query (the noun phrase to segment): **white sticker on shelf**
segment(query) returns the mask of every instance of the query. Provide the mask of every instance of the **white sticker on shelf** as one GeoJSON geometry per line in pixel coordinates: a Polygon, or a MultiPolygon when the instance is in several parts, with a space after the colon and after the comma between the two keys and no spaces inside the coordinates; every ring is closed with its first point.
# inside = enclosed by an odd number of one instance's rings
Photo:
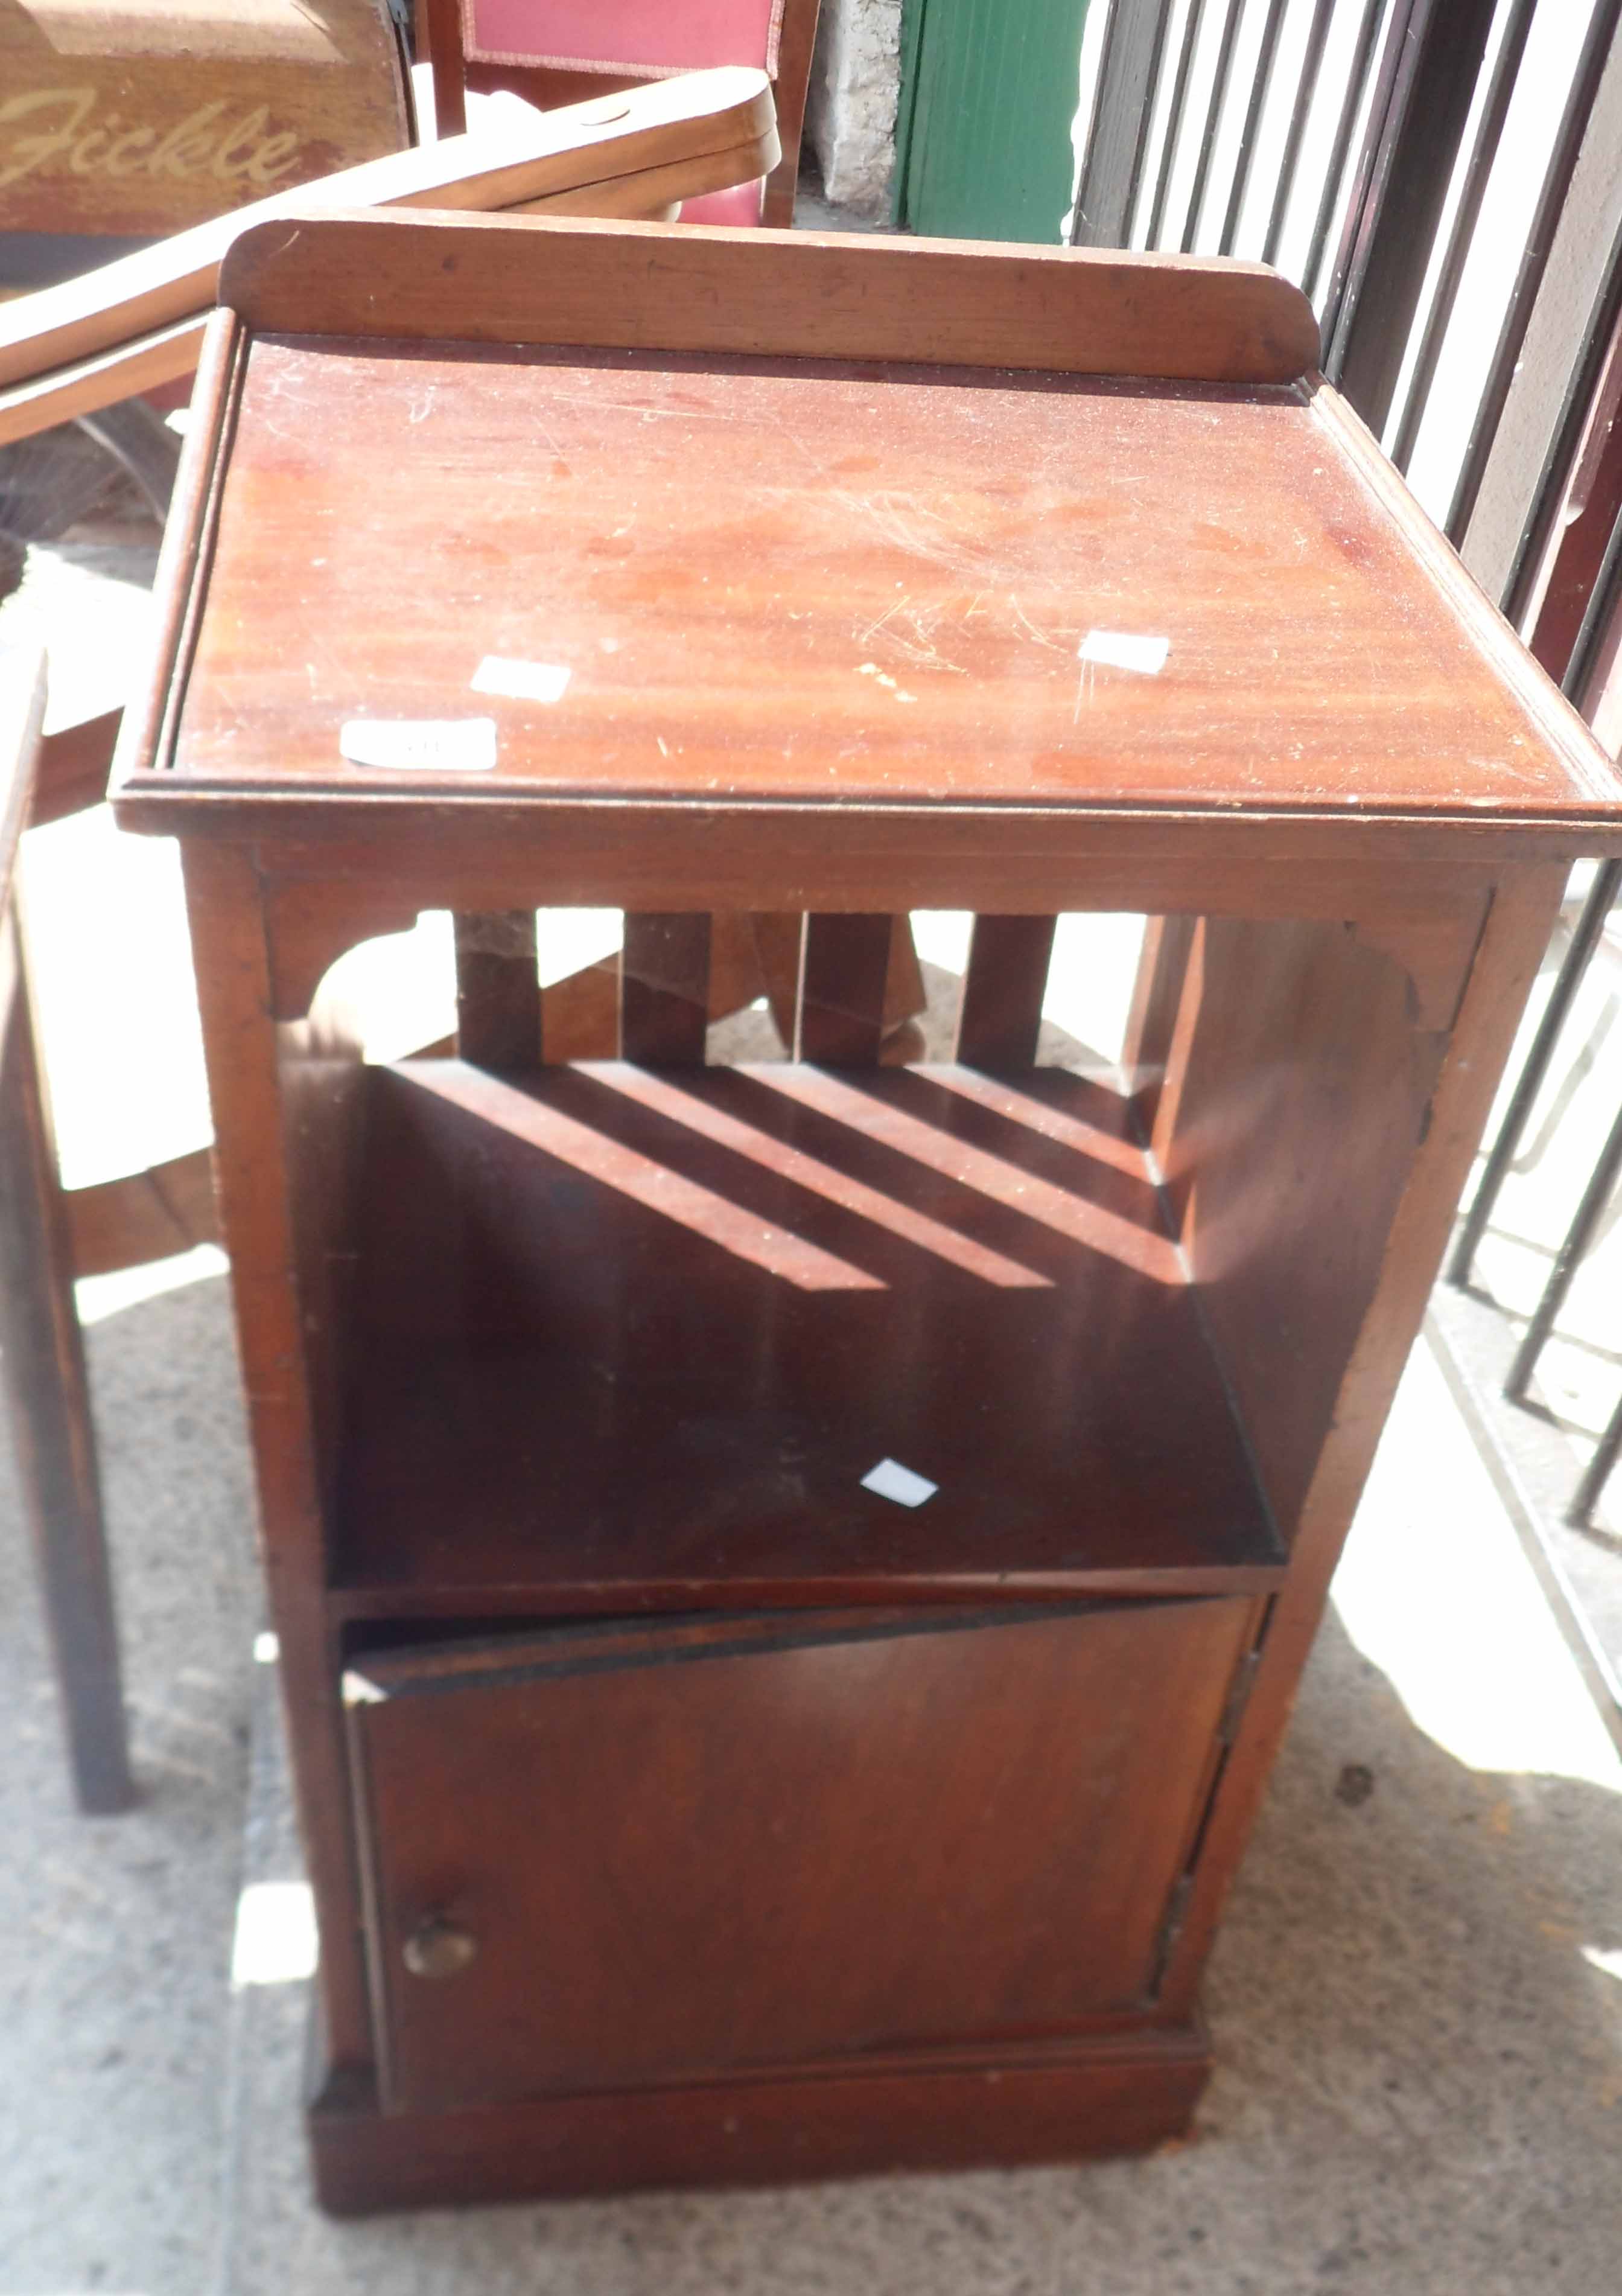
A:
{"type": "Polygon", "coordinates": [[[571,670],[568,666],[519,659],[487,656],[481,660],[470,684],[473,692],[553,704],[560,701],[570,683],[571,670]]]}
{"type": "Polygon", "coordinates": [[[894,1502],[910,1508],[917,1507],[936,1494],[938,1485],[889,1457],[880,1461],[861,1480],[861,1487],[894,1502]]]}
{"type": "Polygon", "coordinates": [[[1077,651],[1079,660],[1151,676],[1158,675],[1164,667],[1169,653],[1169,639],[1167,636],[1091,629],[1085,635],[1077,651]]]}
{"type": "Polygon", "coordinates": [[[344,722],[340,735],[340,754],[352,764],[387,770],[473,772],[493,770],[497,760],[497,732],[495,720],[487,718],[444,720],[352,720],[344,722]]]}

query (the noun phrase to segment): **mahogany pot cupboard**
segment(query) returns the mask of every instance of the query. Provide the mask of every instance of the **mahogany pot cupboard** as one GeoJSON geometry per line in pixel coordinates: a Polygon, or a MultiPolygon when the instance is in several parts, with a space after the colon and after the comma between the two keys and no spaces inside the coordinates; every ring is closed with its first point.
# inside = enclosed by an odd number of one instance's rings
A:
{"type": "Polygon", "coordinates": [[[319,2193],[332,2209],[1070,2157],[1150,2145],[1187,2127],[1208,2066],[1198,1980],[1571,857],[1622,848],[1618,778],[1320,376],[1308,306],[1271,273],[1208,261],[712,231],[380,215],[251,232],[227,256],[161,579],[162,660],[114,773],[119,820],[183,839],[270,1588],[323,1954],[310,2121],[319,2193]],[[455,917],[460,1041],[421,1060],[365,1061],[326,974],[346,949],[438,909],[455,917]],[[1153,916],[1124,1070],[1035,1060],[1054,916],[1094,908],[1153,916]],[[710,915],[799,916],[792,1058],[706,1064],[710,915]],[[537,905],[623,910],[618,1058],[548,1062],[535,963],[537,905]],[[926,906],[977,914],[953,1061],[879,1065],[889,916],[926,906]]]}

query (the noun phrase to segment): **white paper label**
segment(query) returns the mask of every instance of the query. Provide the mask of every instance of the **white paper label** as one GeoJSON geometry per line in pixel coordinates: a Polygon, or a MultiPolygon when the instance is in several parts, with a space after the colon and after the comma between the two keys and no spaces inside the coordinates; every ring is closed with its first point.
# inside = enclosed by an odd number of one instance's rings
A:
{"type": "Polygon", "coordinates": [[[510,658],[487,656],[481,660],[471,682],[471,691],[553,705],[561,699],[570,681],[571,670],[567,666],[510,658]]]}
{"type": "Polygon", "coordinates": [[[861,1487],[894,1502],[910,1508],[917,1507],[937,1493],[938,1486],[892,1459],[884,1458],[861,1479],[861,1487]]]}
{"type": "Polygon", "coordinates": [[[450,720],[353,720],[343,723],[340,738],[340,755],[353,764],[389,770],[477,772],[493,770],[497,761],[496,722],[487,717],[450,720]]]}
{"type": "Polygon", "coordinates": [[[1169,654],[1169,639],[1165,636],[1092,629],[1086,633],[1077,650],[1079,660],[1151,676],[1159,674],[1169,654]]]}

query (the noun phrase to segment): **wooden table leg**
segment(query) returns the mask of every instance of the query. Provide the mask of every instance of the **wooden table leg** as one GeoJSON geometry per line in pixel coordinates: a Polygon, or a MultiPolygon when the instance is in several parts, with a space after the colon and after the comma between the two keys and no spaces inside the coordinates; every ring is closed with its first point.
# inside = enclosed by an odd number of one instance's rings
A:
{"type": "Polygon", "coordinates": [[[74,1302],[69,1235],[14,923],[8,919],[0,939],[0,1338],[24,1504],[34,1541],[62,1702],[77,1798],[86,1813],[108,1814],[127,1808],[135,1798],[128,1762],[119,1656],[81,1331],[74,1302]]]}

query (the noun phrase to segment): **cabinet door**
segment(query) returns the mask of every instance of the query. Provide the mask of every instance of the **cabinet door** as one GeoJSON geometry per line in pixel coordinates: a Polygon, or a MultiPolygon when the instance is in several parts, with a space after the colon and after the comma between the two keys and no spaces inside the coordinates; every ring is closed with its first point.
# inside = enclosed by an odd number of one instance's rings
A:
{"type": "Polygon", "coordinates": [[[975,2047],[1059,2034],[1147,2002],[1169,1891],[1186,1857],[1229,1685],[1254,1614],[1249,1600],[1228,1598],[1061,1606],[753,1614],[569,1628],[361,1660],[347,1681],[372,1916],[386,2101],[418,2111],[954,2045],[975,2047]]]}

